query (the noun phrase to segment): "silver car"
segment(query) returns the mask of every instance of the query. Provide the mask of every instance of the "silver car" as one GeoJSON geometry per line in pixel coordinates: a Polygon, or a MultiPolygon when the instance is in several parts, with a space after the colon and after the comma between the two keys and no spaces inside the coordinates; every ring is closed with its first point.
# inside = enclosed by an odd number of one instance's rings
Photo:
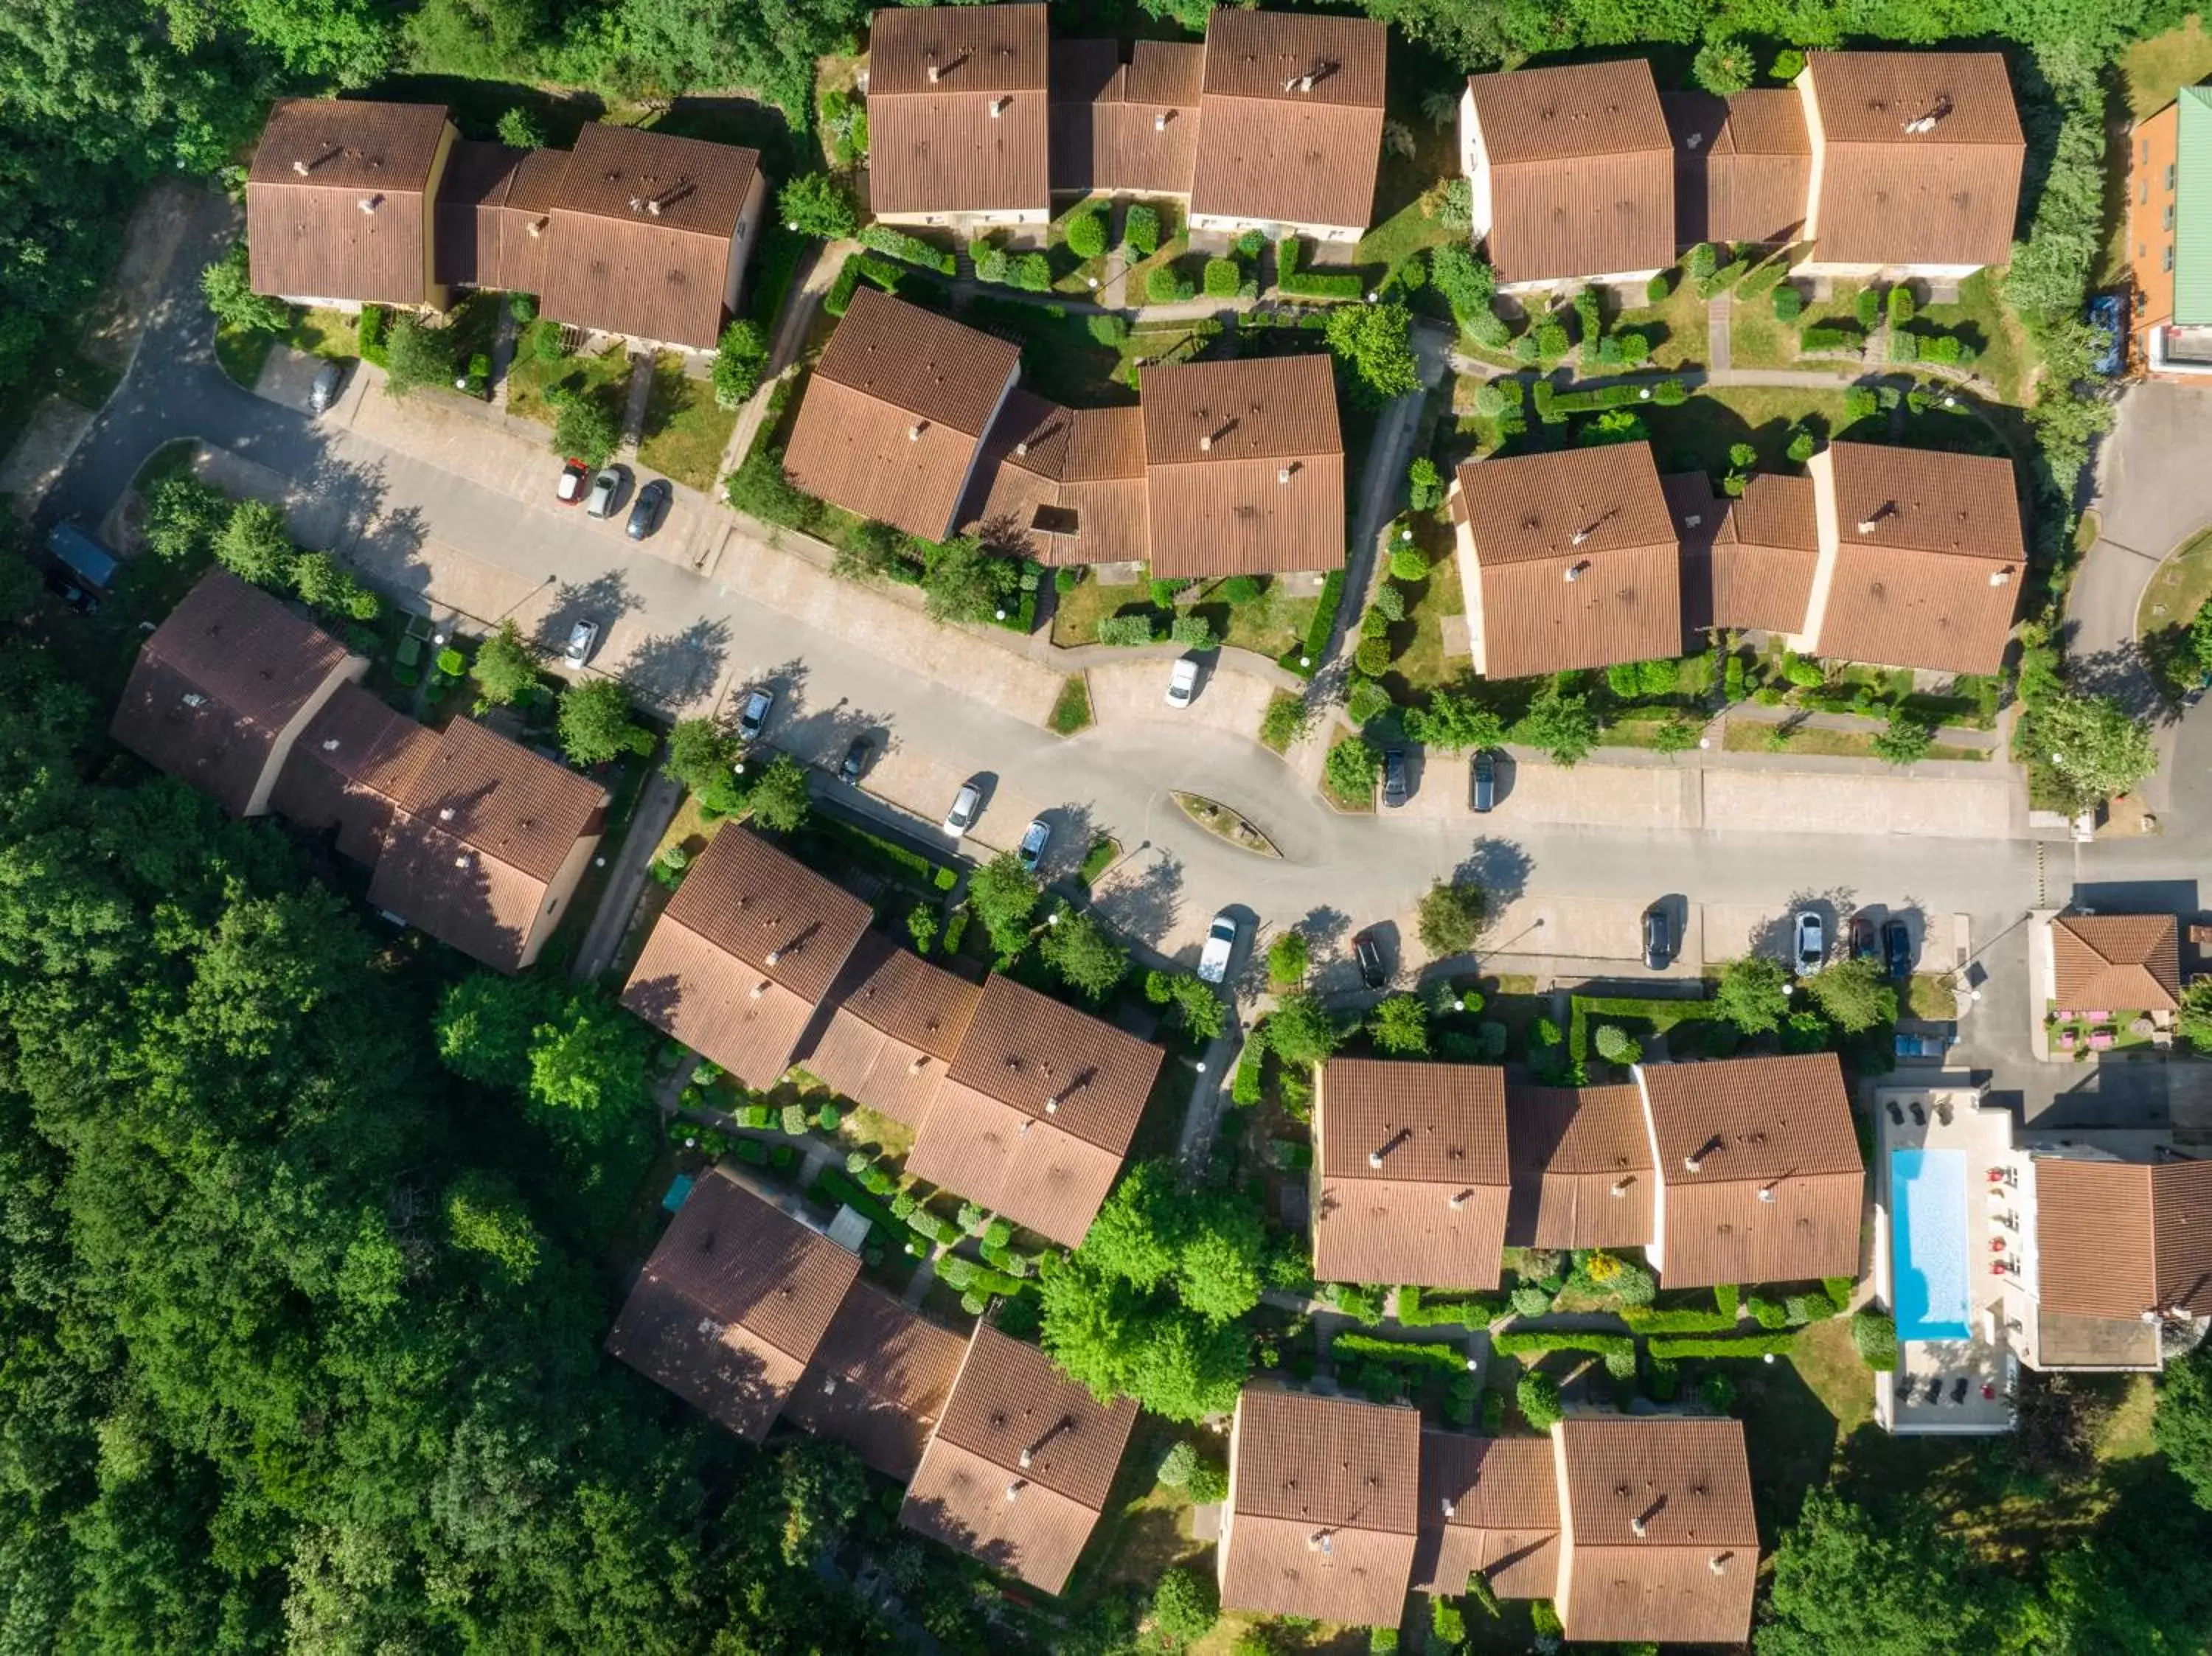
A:
{"type": "Polygon", "coordinates": [[[573,625],[563,656],[564,664],[571,669],[580,669],[586,664],[598,640],[599,631],[597,622],[588,620],[579,620],[573,625]]]}
{"type": "Polygon", "coordinates": [[[606,519],[613,514],[622,482],[622,475],[618,468],[608,467],[601,470],[592,480],[586,502],[586,514],[596,519],[606,519]]]}
{"type": "Polygon", "coordinates": [[[942,830],[950,838],[957,840],[963,837],[979,815],[981,800],[980,790],[971,782],[962,786],[942,825],[942,830]]]}
{"type": "Polygon", "coordinates": [[[1808,909],[1798,912],[1795,917],[1794,928],[1795,968],[1799,975],[1809,975],[1820,968],[1825,959],[1825,934],[1823,923],[1819,913],[1808,909]]]}
{"type": "Polygon", "coordinates": [[[338,362],[325,362],[317,373],[311,385],[309,404],[311,412],[319,415],[329,409],[336,402],[343,380],[343,369],[338,362]]]}
{"type": "Polygon", "coordinates": [[[773,690],[757,688],[749,694],[739,717],[738,730],[740,739],[747,743],[756,741],[761,737],[772,711],[775,698],[773,690]]]}

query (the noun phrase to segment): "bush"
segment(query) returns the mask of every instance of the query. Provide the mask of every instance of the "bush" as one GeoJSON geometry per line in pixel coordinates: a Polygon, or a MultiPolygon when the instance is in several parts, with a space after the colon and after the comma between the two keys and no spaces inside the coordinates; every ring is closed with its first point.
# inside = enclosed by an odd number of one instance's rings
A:
{"type": "Polygon", "coordinates": [[[1805,328],[1801,334],[1801,349],[1806,353],[1862,349],[1864,338],[1858,331],[1840,325],[1815,325],[1805,328]]]}
{"type": "Polygon", "coordinates": [[[1233,606],[1245,605],[1257,601],[1262,595],[1264,589],[1262,582],[1252,575],[1236,575],[1223,583],[1222,592],[1226,601],[1233,606]]]}
{"type": "Polygon", "coordinates": [[[1066,223],[1065,238],[1068,248],[1077,258],[1086,260],[1103,256],[1109,241],[1108,224],[1104,214],[1095,209],[1087,209],[1074,214],[1066,223]]]}
{"type": "Polygon", "coordinates": [[[1153,304],[1170,304],[1188,300],[1194,295],[1192,284],[1182,276],[1172,263],[1164,263],[1155,267],[1147,274],[1146,292],[1148,301],[1153,304]]]}
{"type": "Polygon", "coordinates": [[[1391,654],[1387,640],[1381,638],[1363,638],[1355,652],[1355,665],[1359,672],[1373,679],[1389,670],[1391,654]]]}
{"type": "Polygon", "coordinates": [[[917,265],[948,276],[954,275],[957,268],[955,256],[916,236],[882,223],[872,223],[860,233],[859,239],[865,246],[908,264],[917,265]]]}
{"type": "Polygon", "coordinates": [[[1195,1446],[1186,1441],[1177,1441],[1163,1459],[1156,1478],[1161,1485],[1179,1489],[1187,1486],[1201,1461],[1195,1446]]]}
{"type": "Polygon", "coordinates": [[[1153,620],[1149,615],[1139,615],[1110,616],[1099,622],[1096,628],[1097,641],[1102,644],[1127,646],[1147,645],[1154,641],[1155,628],[1153,620]]]}
{"type": "Polygon", "coordinates": [[[1364,290],[1361,277],[1357,273],[1317,274],[1300,270],[1298,264],[1299,244],[1296,237],[1285,237],[1277,246],[1277,287],[1281,292],[1302,296],[1328,299],[1355,300],[1362,296],[1364,290]]]}
{"type": "Polygon", "coordinates": [[[1525,1283],[1516,1287],[1511,1292],[1510,1298],[1513,1311],[1521,1315],[1533,1317],[1544,1315],[1550,1310],[1553,1296],[1537,1283],[1525,1283]]]}
{"type": "Polygon", "coordinates": [[[1679,1359],[1686,1357],[1729,1358],[1754,1358],[1770,1355],[1783,1356],[1793,1349],[1797,1337],[1794,1331],[1786,1331],[1731,1338],[1694,1337],[1656,1337],[1649,1342],[1649,1350],[1655,1358],[1679,1359]]]}
{"type": "Polygon", "coordinates": [[[1896,1368],[1898,1356],[1894,1319],[1889,1313],[1869,1308],[1856,1313],[1851,1319],[1850,1330],[1854,1347],[1869,1368],[1876,1372],[1891,1372],[1896,1368]]]}
{"type": "Polygon", "coordinates": [[[1669,272],[1663,270],[1654,275],[1646,283],[1646,299],[1648,304],[1657,305],[1665,301],[1673,289],[1669,272]]]}
{"type": "Polygon", "coordinates": [[[1793,284],[1785,281],[1774,289],[1771,298],[1772,312],[1777,320],[1785,324],[1795,322],[1802,313],[1804,305],[1803,294],[1793,284]]]}
{"type": "Polygon", "coordinates": [[[1431,571],[1427,555],[1416,547],[1401,544],[1391,552],[1389,567],[1391,576],[1395,579],[1416,583],[1425,579],[1431,571]]]}
{"type": "Polygon", "coordinates": [[[1241,267],[1234,258],[1210,258],[1205,262],[1202,277],[1202,291],[1209,297],[1231,298],[1236,296],[1243,281],[1241,267]]]}
{"type": "Polygon", "coordinates": [[[782,1132],[789,1136],[803,1136],[808,1130],[808,1119],[803,1107],[794,1103],[784,1106],[780,1112],[780,1123],[782,1132]]]}
{"type": "Polygon", "coordinates": [[[1732,1413],[1737,1398],[1737,1388],[1732,1378],[1723,1371],[1713,1370],[1706,1373],[1700,1380],[1698,1388],[1699,1397],[1706,1408],[1716,1413],[1724,1415],[1732,1413]]]}
{"type": "Polygon", "coordinates": [[[1546,1433],[1563,1417],[1558,1381],[1542,1371],[1530,1370],[1521,1376],[1515,1398],[1522,1416],[1533,1429],[1546,1433]]]}
{"type": "Polygon", "coordinates": [[[1158,251],[1161,227],[1158,210],[1139,203],[1131,206],[1126,213],[1124,221],[1124,241],[1128,249],[1139,258],[1149,258],[1158,251]]]}
{"type": "Polygon", "coordinates": [[[1607,1062],[1621,1065],[1630,1065],[1637,1061],[1641,1053],[1638,1045],[1626,1032],[1616,1025],[1601,1025],[1595,1033],[1595,1044],[1598,1055],[1607,1062]]]}
{"type": "Polygon", "coordinates": [[[1194,613],[1176,616],[1170,628],[1170,641],[1187,649],[1203,651],[1214,648],[1219,641],[1207,617],[1194,613]]]}
{"type": "Polygon", "coordinates": [[[1888,361],[1899,363],[1910,363],[1919,360],[1922,341],[1912,333],[1899,331],[1891,332],[1888,341],[1888,361]]]}
{"type": "Polygon", "coordinates": [[[857,227],[857,213],[850,194],[828,173],[817,171],[793,178],[779,192],[777,203],[779,215],[787,227],[801,234],[831,240],[853,236],[857,227]]]}

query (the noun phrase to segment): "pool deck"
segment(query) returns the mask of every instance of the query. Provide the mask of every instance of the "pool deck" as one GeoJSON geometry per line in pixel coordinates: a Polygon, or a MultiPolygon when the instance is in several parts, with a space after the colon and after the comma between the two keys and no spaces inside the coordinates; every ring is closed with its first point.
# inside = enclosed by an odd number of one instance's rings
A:
{"type": "Polygon", "coordinates": [[[1896,1149],[1955,1149],[1964,1152],[1966,1183],[1964,1237],[1970,1335],[1966,1338],[1899,1342],[1896,1372],[1874,1375],[1876,1419],[1887,1429],[1899,1434],[1984,1435],[2013,1429],[2012,1393],[2020,1363],[2016,1341],[2026,1317],[2033,1315],[2018,1287],[2030,1223],[2016,1198],[2021,1156],[2014,1149],[2012,1116],[2005,1109],[1984,1107],[1978,1089],[1937,1085],[1880,1088],[1875,1095],[1877,1131],[1875,1289],[1881,1303],[1894,1307],[1893,1200],[1890,1187],[1890,1153],[1896,1149]],[[2005,1168],[2008,1182],[1990,1182],[1989,1168],[2005,1168]],[[2002,1277],[1990,1271],[1996,1260],[2014,1267],[2002,1277]]]}

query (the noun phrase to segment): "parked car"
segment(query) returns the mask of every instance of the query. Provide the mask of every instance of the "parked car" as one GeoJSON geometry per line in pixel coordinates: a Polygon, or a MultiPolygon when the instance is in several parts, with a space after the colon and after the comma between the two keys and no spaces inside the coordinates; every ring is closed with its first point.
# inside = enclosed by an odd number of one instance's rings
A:
{"type": "Polygon", "coordinates": [[[973,824],[980,812],[981,799],[980,790],[972,783],[962,785],[942,826],[943,833],[955,840],[961,839],[973,824]]]}
{"type": "Polygon", "coordinates": [[[1218,985],[1224,981],[1239,936],[1239,923],[1234,916],[1225,910],[1214,916],[1203,947],[1196,974],[1203,982],[1218,985]]]}
{"type": "Polygon", "coordinates": [[[1032,819],[1025,830],[1017,850],[1018,861],[1025,871],[1035,872],[1049,842],[1051,833],[1050,825],[1042,817],[1032,819]]]}
{"type": "Polygon", "coordinates": [[[749,693],[739,716],[738,730],[740,739],[747,743],[756,741],[762,736],[774,706],[775,695],[773,690],[766,688],[756,688],[749,693]]]}
{"type": "Polygon", "coordinates": [[[857,737],[850,743],[838,772],[840,781],[848,786],[857,786],[863,773],[871,746],[866,737],[857,737]]]}
{"type": "Polygon", "coordinates": [[[1487,749],[1478,749],[1474,754],[1471,763],[1474,809],[1477,813],[1487,813],[1494,808],[1496,791],[1496,756],[1487,749]]]}
{"type": "Polygon", "coordinates": [[[1893,1053],[1899,1059],[1942,1059],[1952,1042],[1949,1038],[1941,1034],[1897,1032],[1893,1036],[1893,1053]]]}
{"type": "Polygon", "coordinates": [[[1847,931],[1849,955],[1855,960],[1874,960],[1879,958],[1875,927],[1870,919],[1862,914],[1854,914],[1850,919],[1847,931]]]}
{"type": "Polygon", "coordinates": [[[1643,916],[1643,945],[1644,963],[1649,970],[1663,971],[1672,961],[1671,923],[1663,904],[1655,904],[1645,911],[1643,916]]]}
{"type": "Polygon", "coordinates": [[[1407,774],[1404,749],[1396,748],[1387,749],[1383,756],[1383,798],[1386,807],[1393,809],[1403,807],[1408,797],[1407,774]]]}
{"type": "Polygon", "coordinates": [[[1882,930],[1883,953],[1887,974],[1901,981],[1910,977],[1912,970],[1913,956],[1909,929],[1902,919],[1893,919],[1886,923],[1882,930]]]}
{"type": "Polygon", "coordinates": [[[645,484],[640,490],[629,513],[626,530],[629,539],[641,540],[650,536],[658,529],[672,496],[672,487],[667,480],[656,478],[645,484]]]}
{"type": "Polygon", "coordinates": [[[572,669],[580,669],[586,664],[599,638],[599,629],[597,622],[588,620],[579,620],[573,624],[563,656],[564,664],[572,669]]]}
{"type": "Polygon", "coordinates": [[[2087,305],[2087,321],[2096,340],[2097,352],[2092,364],[2095,373],[2108,377],[2118,376],[2124,364],[2124,343],[2127,333],[2125,301],[2119,294],[2106,293],[2092,296],[2087,305]]]}
{"type": "Polygon", "coordinates": [[[319,370],[311,385],[308,401],[311,412],[319,415],[328,410],[336,402],[343,383],[343,373],[342,366],[335,361],[328,361],[319,370]]]}
{"type": "Polygon", "coordinates": [[[586,505],[587,515],[596,519],[607,519],[615,512],[623,482],[621,468],[610,466],[601,470],[592,480],[586,505]]]}
{"type": "Polygon", "coordinates": [[[1165,695],[1166,704],[1177,708],[1188,707],[1194,697],[1200,667],[1195,660],[1187,657],[1174,663],[1165,695]]]}
{"type": "Polygon", "coordinates": [[[582,503],[590,483],[592,473],[589,467],[580,458],[570,458],[566,460],[556,483],[556,501],[573,507],[582,503]]]}
{"type": "Polygon", "coordinates": [[[89,616],[98,613],[100,604],[98,597],[60,570],[49,570],[45,573],[46,590],[57,597],[65,607],[80,614],[89,616]]]}
{"type": "Polygon", "coordinates": [[[1353,953],[1363,983],[1370,989],[1382,989],[1389,980],[1380,943],[1371,931],[1361,931],[1352,940],[1353,953]]]}
{"type": "Polygon", "coordinates": [[[1795,967],[1800,975],[1810,974],[1819,969],[1825,959],[1826,945],[1824,925],[1820,915],[1809,909],[1798,912],[1794,922],[1795,967]]]}

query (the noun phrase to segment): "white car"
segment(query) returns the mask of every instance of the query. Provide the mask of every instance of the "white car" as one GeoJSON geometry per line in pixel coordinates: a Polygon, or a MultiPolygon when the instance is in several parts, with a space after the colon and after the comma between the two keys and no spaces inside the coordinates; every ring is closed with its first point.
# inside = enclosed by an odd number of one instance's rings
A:
{"type": "Polygon", "coordinates": [[[599,629],[596,622],[589,620],[579,620],[573,625],[563,656],[564,664],[572,669],[580,669],[586,664],[598,640],[599,629]]]}
{"type": "Polygon", "coordinates": [[[942,826],[943,833],[955,840],[961,839],[973,824],[980,812],[981,797],[979,790],[972,782],[962,786],[942,826]]]}
{"type": "Polygon", "coordinates": [[[612,515],[621,488],[622,476],[618,469],[610,467],[601,470],[592,480],[586,504],[586,514],[594,519],[606,519],[612,515]]]}
{"type": "Polygon", "coordinates": [[[1169,706],[1179,708],[1188,707],[1194,698],[1199,675],[1198,663],[1188,658],[1185,658],[1175,663],[1165,694],[1165,701],[1169,706]]]}
{"type": "Polygon", "coordinates": [[[1808,975],[1819,969],[1825,960],[1825,936],[1822,920],[1818,913],[1811,910],[1803,910],[1796,914],[1794,925],[1795,964],[1799,975],[1808,975]]]}
{"type": "Polygon", "coordinates": [[[1218,985],[1224,981],[1239,936],[1238,921],[1225,910],[1216,915],[1211,925],[1197,969],[1197,974],[1203,982],[1218,985]]]}

